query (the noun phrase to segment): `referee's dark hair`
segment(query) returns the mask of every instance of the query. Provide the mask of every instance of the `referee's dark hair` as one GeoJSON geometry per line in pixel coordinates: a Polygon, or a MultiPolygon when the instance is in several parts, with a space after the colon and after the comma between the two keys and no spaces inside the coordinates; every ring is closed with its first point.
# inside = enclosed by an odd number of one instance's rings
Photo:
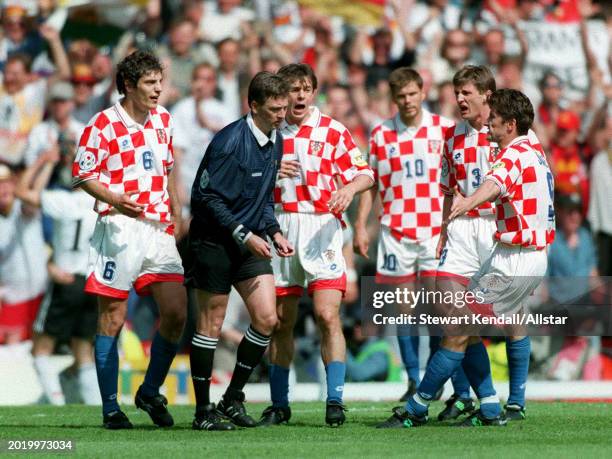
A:
{"type": "Polygon", "coordinates": [[[116,79],[117,90],[121,95],[126,95],[126,83],[135,88],[139,79],[150,72],[163,72],[163,68],[159,59],[152,53],[147,51],[137,50],[124,58],[117,66],[116,79]]]}
{"type": "Polygon", "coordinates": [[[297,80],[301,81],[307,78],[311,82],[313,91],[317,89],[318,83],[316,76],[311,66],[305,63],[291,63],[282,67],[277,71],[277,75],[281,76],[289,85],[293,84],[297,80]]]}
{"type": "Polygon", "coordinates": [[[248,88],[248,103],[250,107],[253,102],[257,102],[258,105],[263,105],[267,99],[272,98],[287,97],[289,92],[289,85],[278,75],[265,71],[261,71],[256,74],[251,81],[248,88]]]}
{"type": "Polygon", "coordinates": [[[467,65],[458,71],[453,78],[453,86],[458,87],[471,83],[474,85],[480,94],[485,94],[487,90],[492,92],[496,90],[496,84],[495,79],[491,71],[488,67],[484,66],[467,65]]]}
{"type": "Polygon", "coordinates": [[[496,113],[505,121],[515,120],[518,135],[526,135],[533,124],[534,118],[534,109],[528,97],[520,91],[512,89],[501,89],[496,91],[489,97],[488,102],[490,109],[496,113]]]}

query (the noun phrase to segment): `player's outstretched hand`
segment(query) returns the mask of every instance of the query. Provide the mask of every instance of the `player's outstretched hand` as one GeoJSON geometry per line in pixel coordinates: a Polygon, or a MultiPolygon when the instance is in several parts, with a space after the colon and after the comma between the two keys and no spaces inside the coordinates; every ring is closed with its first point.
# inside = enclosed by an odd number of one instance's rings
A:
{"type": "Polygon", "coordinates": [[[470,208],[468,199],[461,195],[461,194],[456,186],[454,190],[453,202],[449,216],[448,220],[451,220],[466,213],[470,208]]]}
{"type": "Polygon", "coordinates": [[[270,259],[272,258],[270,246],[265,240],[254,234],[245,242],[245,245],[252,254],[258,258],[265,259],[270,259]]]}
{"type": "Polygon", "coordinates": [[[129,197],[139,192],[137,190],[133,190],[120,195],[117,194],[115,200],[111,204],[120,212],[125,215],[129,217],[135,218],[139,216],[144,210],[144,206],[135,202],[133,202],[129,197]]]}
{"type": "Polygon", "coordinates": [[[280,165],[279,172],[279,178],[290,178],[297,177],[299,174],[300,163],[296,160],[283,160],[280,165]]]}
{"type": "Polygon", "coordinates": [[[281,257],[287,257],[291,256],[295,254],[294,248],[290,242],[280,233],[276,233],[273,239],[273,243],[277,253],[281,257]]]}
{"type": "Polygon", "coordinates": [[[355,226],[354,231],[353,246],[354,252],[368,259],[369,241],[369,235],[365,227],[359,227],[355,226]]]}
{"type": "Polygon", "coordinates": [[[346,186],[333,193],[328,203],[328,207],[330,211],[335,214],[340,214],[344,212],[349,206],[354,196],[354,192],[352,190],[349,186],[346,186]]]}

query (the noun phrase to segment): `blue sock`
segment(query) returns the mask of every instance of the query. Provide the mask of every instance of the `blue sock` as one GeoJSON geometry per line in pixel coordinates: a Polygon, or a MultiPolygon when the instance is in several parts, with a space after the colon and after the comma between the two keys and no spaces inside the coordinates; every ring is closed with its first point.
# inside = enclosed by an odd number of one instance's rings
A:
{"type": "Polygon", "coordinates": [[[451,379],[454,391],[454,394],[458,395],[460,399],[466,399],[470,398],[470,383],[461,365],[460,365],[452,376],[451,379]]]}
{"type": "Polygon", "coordinates": [[[272,404],[275,407],[287,407],[289,404],[288,398],[289,384],[289,369],[273,364],[269,366],[269,380],[272,404]]]}
{"type": "Polygon", "coordinates": [[[437,392],[452,375],[463,359],[465,353],[451,351],[442,347],[441,346],[431,359],[428,365],[424,376],[414,396],[410,398],[406,404],[407,411],[414,415],[421,416],[427,412],[428,405],[437,392]]]}
{"type": "Polygon", "coordinates": [[[437,350],[439,349],[441,340],[441,336],[435,336],[431,335],[433,336],[429,336],[429,348],[430,352],[427,363],[430,363],[429,362],[437,350]]]}
{"type": "Polygon", "coordinates": [[[141,390],[145,396],[153,397],[159,394],[159,389],[163,383],[178,349],[178,344],[167,340],[157,331],[152,342],[150,354],[150,360],[141,390]]]}
{"type": "Polygon", "coordinates": [[[398,342],[402,361],[406,369],[409,378],[415,381],[417,385],[420,383],[419,362],[418,354],[419,346],[419,336],[413,336],[409,335],[409,327],[406,326],[398,327],[398,342]]]}
{"type": "Polygon", "coordinates": [[[344,362],[336,361],[332,361],[325,367],[327,378],[327,402],[334,401],[342,403],[342,399],[345,380],[346,366],[344,362]]]}
{"type": "Polygon", "coordinates": [[[118,337],[105,336],[96,334],[95,338],[94,353],[98,383],[102,400],[102,409],[104,415],[120,409],[117,400],[119,364],[119,359],[117,347],[117,343],[118,337]]]}
{"type": "Polygon", "coordinates": [[[525,337],[516,341],[512,341],[506,337],[506,349],[509,373],[509,397],[506,404],[515,404],[525,407],[525,393],[528,374],[530,355],[530,337],[525,337]]]}
{"type": "Polygon", "coordinates": [[[480,402],[480,410],[484,417],[489,418],[494,418],[500,415],[501,411],[499,400],[493,385],[489,358],[484,344],[481,341],[467,347],[463,364],[463,369],[480,402]]]}

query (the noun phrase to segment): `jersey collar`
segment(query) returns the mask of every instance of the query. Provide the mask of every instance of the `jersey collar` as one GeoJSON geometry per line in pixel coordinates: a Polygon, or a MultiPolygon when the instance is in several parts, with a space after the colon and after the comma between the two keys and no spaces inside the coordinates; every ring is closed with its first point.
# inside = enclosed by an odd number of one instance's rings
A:
{"type": "Polygon", "coordinates": [[[416,132],[423,126],[429,126],[433,123],[433,119],[431,113],[422,107],[422,117],[421,122],[418,126],[414,127],[410,127],[405,125],[400,116],[399,111],[395,116],[395,124],[399,132],[403,132],[407,130],[412,130],[416,132]]]}
{"type": "Polygon", "coordinates": [[[145,120],[145,124],[143,125],[140,124],[131,118],[131,117],[125,110],[121,104],[121,100],[115,103],[114,107],[119,117],[123,123],[127,128],[140,128],[142,129],[147,122],[151,116],[151,111],[149,111],[145,120]]]}
{"type": "Polygon", "coordinates": [[[265,146],[270,140],[274,144],[276,141],[276,129],[272,129],[270,137],[263,133],[255,124],[251,113],[249,112],[246,117],[246,121],[249,128],[255,137],[260,147],[265,146]]]}
{"type": "Polygon", "coordinates": [[[304,123],[301,126],[290,124],[285,120],[282,121],[281,126],[281,131],[284,131],[288,133],[293,133],[297,134],[302,126],[308,126],[314,128],[316,128],[319,124],[321,116],[322,116],[320,110],[315,106],[309,107],[310,113],[308,117],[304,123]]]}

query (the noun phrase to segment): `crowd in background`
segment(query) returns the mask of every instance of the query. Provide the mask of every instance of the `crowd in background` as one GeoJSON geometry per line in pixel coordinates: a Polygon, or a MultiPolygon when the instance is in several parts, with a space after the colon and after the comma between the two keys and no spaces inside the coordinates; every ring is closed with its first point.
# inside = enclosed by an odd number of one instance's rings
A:
{"type": "MultiPolygon", "coordinates": [[[[488,65],[496,75],[498,87],[519,89],[529,96],[537,112],[534,127],[554,171],[557,196],[557,238],[550,251],[550,276],[583,277],[612,276],[612,99],[611,60],[612,10],[608,2],[591,0],[360,0],[335,2],[359,13],[348,18],[342,11],[324,11],[313,1],[253,0],[154,0],[147,2],[61,2],[50,0],[3,2],[0,29],[0,319],[13,304],[31,303],[32,321],[50,278],[56,281],[63,275],[49,263],[43,237],[50,241],[50,225],[35,210],[24,207],[15,215],[15,188],[23,169],[47,158],[57,163],[50,187],[70,187],[70,166],[81,131],[95,113],[119,100],[114,83],[114,64],[135,49],[152,49],[165,65],[164,88],[159,103],[169,109],[174,119],[174,147],[185,219],[189,217],[190,188],[205,150],[215,132],[247,112],[246,89],[252,76],[262,70],[275,71],[288,62],[306,62],[314,68],[319,82],[317,103],[323,111],[347,126],[361,149],[366,153],[370,131],[377,123],[395,114],[386,77],[399,66],[413,66],[422,75],[427,95],[426,109],[459,120],[452,82],[453,73],[468,63],[488,65]]],[[[144,324],[155,320],[154,308],[134,296],[132,303],[132,324],[144,342],[151,338],[144,324]]],[[[29,339],[29,332],[18,331],[0,320],[0,344],[29,339]]],[[[612,346],[578,339],[563,346],[579,346],[585,357],[589,347],[600,346],[612,369],[612,346]]],[[[240,314],[238,310],[224,337],[228,347],[240,342],[240,314]]],[[[314,355],[316,341],[307,317],[302,325],[303,347],[314,355]]],[[[365,340],[357,321],[346,327],[356,354],[365,340]]],[[[355,284],[347,299],[347,317],[359,317],[358,291],[355,284]]],[[[372,266],[360,257],[354,261],[360,274],[372,273],[372,266]]],[[[600,291],[591,302],[610,305],[610,295],[600,291]]],[[[371,214],[372,234],[376,233],[377,215],[371,214]]],[[[555,374],[556,362],[549,371],[549,376],[564,378],[568,375],[555,374]]],[[[582,365],[575,361],[577,370],[570,377],[580,377],[582,365]]]]}

